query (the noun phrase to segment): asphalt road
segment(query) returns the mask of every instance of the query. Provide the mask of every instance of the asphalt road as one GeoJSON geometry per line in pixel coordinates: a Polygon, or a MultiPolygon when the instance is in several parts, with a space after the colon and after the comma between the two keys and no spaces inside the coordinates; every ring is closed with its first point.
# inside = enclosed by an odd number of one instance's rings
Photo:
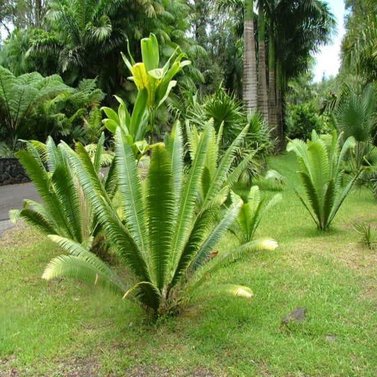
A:
{"type": "Polygon", "coordinates": [[[24,199],[30,199],[38,201],[39,197],[32,183],[23,183],[25,184],[20,184],[0,186],[0,235],[7,229],[13,225],[9,221],[9,210],[14,209],[18,209],[22,208],[24,199]]]}

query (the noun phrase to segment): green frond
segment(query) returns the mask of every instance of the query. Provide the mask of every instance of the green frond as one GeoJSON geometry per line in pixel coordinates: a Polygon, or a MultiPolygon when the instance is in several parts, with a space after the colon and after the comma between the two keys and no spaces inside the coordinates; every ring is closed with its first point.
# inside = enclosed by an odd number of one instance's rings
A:
{"type": "Polygon", "coordinates": [[[190,270],[194,272],[204,264],[208,257],[208,256],[215,246],[220,240],[223,235],[229,228],[235,220],[238,215],[240,210],[243,203],[241,199],[240,199],[235,203],[227,210],[222,219],[204,242],[196,254],[190,265],[190,270]]]}
{"type": "Polygon", "coordinates": [[[122,195],[122,205],[124,209],[127,228],[141,251],[146,258],[146,252],[148,248],[148,237],[147,226],[145,220],[145,206],[142,195],[142,189],[137,167],[137,163],[131,146],[125,141],[122,129],[118,128],[116,132],[115,143],[115,156],[119,185],[119,190],[122,195]]]}
{"type": "Polygon", "coordinates": [[[233,161],[235,156],[236,149],[240,144],[249,130],[247,125],[235,139],[230,146],[226,151],[221,159],[217,169],[212,179],[211,185],[205,198],[203,208],[206,208],[206,206],[223,186],[227,178],[233,161]]]}
{"type": "Polygon", "coordinates": [[[261,239],[257,240],[254,240],[240,246],[227,252],[221,253],[210,261],[200,269],[197,272],[189,283],[186,289],[190,292],[196,289],[206,281],[207,277],[217,271],[228,263],[236,261],[240,259],[245,255],[256,252],[261,251],[273,251],[278,247],[278,243],[274,240],[270,239],[261,239]]]}
{"type": "Polygon", "coordinates": [[[347,138],[340,150],[341,134],[339,137],[335,131],[332,135],[318,135],[314,130],[312,133],[312,140],[305,143],[299,140],[293,140],[288,144],[287,149],[296,153],[301,170],[299,172],[310,206],[306,202],[295,190],[303,204],[310,214],[319,229],[324,230],[328,229],[333,219],[351,188],[353,184],[354,178],[342,191],[342,179],[344,175],[341,164],[346,156],[347,152],[355,146],[355,140],[351,137],[347,138]]]}
{"type": "Polygon", "coordinates": [[[66,145],[64,147],[69,157],[71,164],[80,180],[81,185],[87,198],[90,202],[97,219],[102,226],[107,236],[114,246],[115,250],[130,268],[135,275],[143,279],[148,280],[149,276],[147,265],[137,245],[120,219],[116,211],[112,206],[111,202],[101,182],[98,177],[88,154],[82,144],[77,144],[77,154],[66,145]]]}
{"type": "Polygon", "coordinates": [[[330,213],[329,218],[329,223],[330,225],[339,210],[341,206],[351,190],[356,181],[359,177],[361,173],[361,169],[350,181],[343,189],[336,199],[330,213]]]}
{"type": "Polygon", "coordinates": [[[62,210],[66,222],[66,226],[71,238],[81,243],[83,241],[82,236],[81,222],[80,203],[77,187],[75,184],[74,179],[66,167],[61,166],[57,166],[51,177],[51,182],[54,188],[58,202],[59,200],[59,206],[62,210]]]}
{"type": "Polygon", "coordinates": [[[216,219],[216,212],[212,210],[207,210],[199,215],[196,219],[193,228],[192,228],[188,239],[181,254],[176,267],[173,271],[174,275],[171,281],[171,286],[174,287],[187,273],[188,267],[192,261],[193,257],[198,251],[211,230],[216,219]]]}
{"type": "Polygon", "coordinates": [[[167,278],[168,271],[171,261],[171,243],[173,232],[173,224],[176,224],[176,211],[175,207],[177,204],[175,201],[173,176],[172,167],[170,156],[164,145],[158,144],[153,148],[147,183],[147,207],[150,244],[150,251],[153,268],[155,284],[159,289],[163,288],[167,278]]]}
{"type": "Polygon", "coordinates": [[[46,234],[53,234],[57,233],[57,231],[53,224],[41,213],[35,210],[27,208],[25,208],[20,211],[19,216],[21,218],[33,226],[46,234]]]}
{"type": "Polygon", "coordinates": [[[58,204],[58,199],[53,189],[49,174],[45,169],[44,165],[38,152],[33,146],[29,144],[27,150],[18,151],[17,155],[22,165],[35,186],[38,193],[44,202],[46,210],[49,214],[49,218],[55,223],[54,229],[60,229],[62,233],[68,235],[68,231],[67,220],[62,209],[58,204]]]}
{"type": "MultiPolygon", "coordinates": [[[[183,140],[181,125],[178,121],[174,126],[171,133],[167,138],[166,143],[166,147],[169,152],[171,156],[172,166],[172,170],[174,173],[174,192],[176,196],[176,203],[180,203],[180,200],[182,192],[182,187],[184,179],[184,164],[183,157],[184,153],[183,140]]],[[[179,208],[177,205],[177,212],[179,208]]]]}
{"type": "Polygon", "coordinates": [[[322,199],[317,192],[317,188],[314,185],[310,178],[306,173],[300,172],[298,173],[301,177],[307,196],[312,207],[315,215],[318,220],[319,224],[323,223],[323,202],[320,200],[322,199]]]}
{"type": "Polygon", "coordinates": [[[131,299],[135,298],[147,307],[152,309],[156,312],[160,305],[161,299],[161,295],[159,291],[152,283],[143,281],[138,283],[126,291],[123,297],[124,299],[128,298],[131,299]]]}
{"type": "Polygon", "coordinates": [[[184,186],[180,201],[177,205],[179,205],[179,210],[172,242],[173,257],[171,270],[174,275],[182,255],[184,246],[190,236],[190,232],[192,231],[192,222],[194,218],[197,198],[201,183],[201,179],[206,159],[206,153],[210,135],[207,127],[203,133],[196,148],[195,156],[194,158],[184,186]]]}
{"type": "Polygon", "coordinates": [[[112,276],[107,275],[100,270],[88,260],[83,257],[81,257],[70,255],[62,255],[51,260],[47,266],[42,276],[43,279],[50,280],[60,277],[65,277],[74,278],[93,285],[103,287],[112,291],[123,296],[126,290],[124,285],[118,282],[113,280],[112,276]]]}
{"type": "Polygon", "coordinates": [[[55,235],[49,235],[49,237],[52,241],[56,243],[63,249],[73,256],[80,258],[84,260],[88,263],[92,265],[99,271],[103,274],[109,277],[113,281],[120,285],[124,284],[120,280],[118,276],[112,271],[110,267],[94,254],[88,251],[88,247],[69,239],[55,235]]]}

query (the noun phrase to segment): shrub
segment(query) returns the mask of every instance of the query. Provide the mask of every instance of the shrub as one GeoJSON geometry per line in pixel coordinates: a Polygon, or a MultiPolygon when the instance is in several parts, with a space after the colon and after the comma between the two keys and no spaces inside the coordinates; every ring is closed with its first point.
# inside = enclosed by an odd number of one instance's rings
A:
{"type": "Polygon", "coordinates": [[[97,88],[95,80],[82,80],[77,89],[66,86],[60,76],[56,75],[45,77],[36,72],[21,75],[17,77],[6,69],[0,66],[0,138],[5,141],[10,149],[14,151],[19,147],[19,139],[29,139],[46,140],[48,135],[55,137],[63,137],[68,141],[74,139],[86,142],[96,141],[100,135],[101,120],[95,121],[94,115],[103,97],[102,91],[97,88]]]}
{"type": "Polygon", "coordinates": [[[296,189],[296,192],[303,204],[320,230],[327,230],[331,224],[338,211],[351,189],[358,175],[354,176],[343,189],[342,184],[344,180],[344,172],[342,168],[342,163],[347,152],[355,147],[355,140],[351,137],[347,139],[340,149],[340,139],[335,132],[331,135],[326,135],[320,136],[313,130],[311,139],[306,143],[301,140],[296,139],[290,142],[287,147],[287,152],[292,151],[296,154],[299,165],[299,173],[307,197],[307,201],[296,189]]]}
{"type": "Polygon", "coordinates": [[[37,72],[26,74],[16,77],[8,70],[0,66],[0,118],[1,116],[0,131],[1,135],[10,147],[15,148],[18,138],[28,138],[29,134],[28,122],[31,116],[38,106],[50,99],[55,98],[60,94],[66,92],[73,91],[73,89],[66,86],[58,74],[44,78],[37,72]]]}
{"type": "Polygon", "coordinates": [[[366,160],[373,148],[373,142],[376,134],[377,118],[376,96],[372,84],[359,91],[357,89],[347,85],[346,88],[340,99],[335,112],[336,120],[339,128],[344,134],[345,138],[352,136],[356,141],[356,147],[352,152],[350,162],[354,171],[360,170],[361,166],[366,164],[366,160]]]}
{"type": "Polygon", "coordinates": [[[323,130],[323,123],[318,111],[315,106],[312,102],[307,102],[302,104],[289,104],[287,110],[287,115],[286,120],[288,131],[287,136],[292,139],[300,139],[305,140],[309,139],[312,132],[314,130],[318,133],[325,132],[328,130],[323,130]]]}

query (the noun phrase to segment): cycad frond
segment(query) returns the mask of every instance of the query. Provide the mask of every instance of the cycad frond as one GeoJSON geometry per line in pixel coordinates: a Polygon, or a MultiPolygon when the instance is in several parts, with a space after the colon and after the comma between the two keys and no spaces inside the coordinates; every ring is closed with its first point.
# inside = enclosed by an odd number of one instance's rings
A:
{"type": "Polygon", "coordinates": [[[122,295],[126,292],[125,286],[117,281],[113,280],[112,276],[107,275],[90,262],[90,260],[84,256],[62,255],[51,260],[47,266],[42,276],[43,279],[50,280],[59,277],[69,277],[77,279],[87,283],[104,287],[122,295]]]}
{"type": "Polygon", "coordinates": [[[201,267],[208,257],[213,248],[219,241],[224,234],[229,228],[232,224],[238,215],[240,210],[243,203],[241,199],[240,199],[230,207],[224,215],[222,219],[219,223],[214,229],[205,241],[196,254],[190,265],[190,269],[194,272],[201,267]]]}
{"type": "Polygon", "coordinates": [[[204,200],[204,208],[215,197],[218,192],[223,186],[229,174],[230,169],[235,156],[236,149],[240,144],[247,133],[248,129],[248,126],[246,126],[235,139],[230,146],[225,152],[220,161],[217,169],[214,175],[206,196],[204,200]]]}
{"type": "Polygon", "coordinates": [[[127,143],[120,127],[117,128],[115,140],[115,157],[118,175],[119,177],[119,189],[122,195],[122,203],[124,210],[127,227],[138,246],[141,251],[145,254],[148,247],[148,236],[147,227],[145,221],[145,205],[143,201],[141,183],[138,173],[136,160],[131,146],[127,143]]]}
{"type": "Polygon", "coordinates": [[[168,270],[171,262],[171,241],[173,233],[173,229],[172,225],[176,223],[176,205],[174,191],[172,166],[170,156],[166,149],[161,145],[156,145],[153,149],[147,181],[147,206],[150,243],[150,251],[151,261],[153,265],[155,284],[161,290],[166,282],[168,270]]]}
{"type": "Polygon", "coordinates": [[[208,127],[204,131],[196,148],[195,155],[183,189],[179,204],[179,208],[176,226],[172,241],[172,249],[174,253],[172,264],[172,271],[174,273],[181,258],[185,244],[189,237],[192,230],[192,224],[195,213],[197,197],[201,183],[201,179],[205,163],[207,149],[210,135],[208,127]]]}

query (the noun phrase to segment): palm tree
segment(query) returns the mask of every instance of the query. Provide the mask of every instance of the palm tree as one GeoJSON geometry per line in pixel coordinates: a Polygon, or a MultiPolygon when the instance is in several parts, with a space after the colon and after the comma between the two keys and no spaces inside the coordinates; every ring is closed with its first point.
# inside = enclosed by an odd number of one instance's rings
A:
{"type": "Polygon", "coordinates": [[[349,11],[346,26],[347,31],[342,43],[342,71],[348,73],[359,75],[364,78],[366,82],[377,81],[377,46],[376,42],[377,38],[377,6],[376,2],[371,0],[357,1],[347,0],[346,7],[349,11]]]}
{"type": "Polygon", "coordinates": [[[243,81],[243,98],[246,109],[249,114],[257,110],[258,101],[257,94],[258,82],[256,52],[254,21],[254,0],[245,0],[244,23],[244,66],[243,81]]]}
{"type": "Polygon", "coordinates": [[[285,94],[289,80],[306,70],[309,63],[310,53],[316,51],[319,45],[327,42],[330,34],[335,24],[335,20],[330,12],[327,4],[320,0],[304,0],[300,2],[294,2],[290,0],[266,0],[269,23],[269,89],[270,101],[269,99],[272,127],[274,127],[281,147],[284,142],[283,122],[284,116],[284,100],[285,94]]]}
{"type": "Polygon", "coordinates": [[[243,9],[243,41],[244,45],[243,64],[243,99],[247,113],[250,114],[257,111],[258,105],[258,85],[257,62],[255,35],[255,30],[254,25],[255,21],[254,12],[254,0],[217,0],[217,5],[219,10],[226,10],[243,9]]]}
{"type": "Polygon", "coordinates": [[[376,136],[377,116],[376,96],[372,83],[361,89],[351,85],[345,85],[345,87],[334,112],[338,126],[344,134],[345,138],[352,136],[356,141],[356,147],[351,160],[353,170],[358,171],[366,161],[364,160],[369,154],[373,147],[373,142],[376,136]]]}
{"type": "Polygon", "coordinates": [[[258,5],[258,108],[262,115],[266,123],[269,123],[269,99],[267,77],[267,72],[266,61],[267,57],[266,48],[266,14],[265,3],[261,0],[259,0],[258,5]]]}
{"type": "Polygon", "coordinates": [[[327,41],[329,33],[334,25],[334,20],[328,9],[327,5],[321,0],[304,0],[300,2],[288,0],[258,0],[254,1],[228,0],[217,0],[219,8],[239,9],[243,6],[244,14],[244,80],[243,84],[245,104],[249,112],[258,109],[269,122],[271,128],[282,144],[284,139],[283,130],[283,110],[284,94],[287,88],[288,80],[307,69],[310,53],[316,49],[318,45],[327,41]],[[258,32],[258,60],[255,51],[254,25],[257,24],[258,32]],[[258,8],[258,16],[256,21],[253,9],[255,3],[258,8]],[[267,70],[266,63],[268,59],[268,84],[267,81],[267,70]],[[266,41],[269,45],[266,50],[266,41]]]}

